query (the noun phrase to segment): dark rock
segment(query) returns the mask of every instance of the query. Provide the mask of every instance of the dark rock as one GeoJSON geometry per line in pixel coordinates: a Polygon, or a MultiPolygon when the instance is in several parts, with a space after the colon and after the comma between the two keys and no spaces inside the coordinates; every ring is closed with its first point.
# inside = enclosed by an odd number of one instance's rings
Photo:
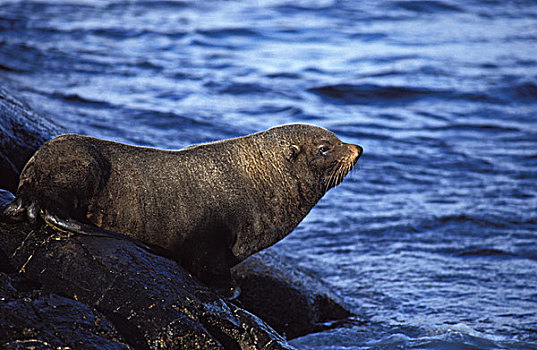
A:
{"type": "Polygon", "coordinates": [[[333,293],[318,279],[313,277],[305,270],[298,267],[291,259],[272,253],[270,249],[255,254],[233,268],[233,272],[242,291],[239,300],[245,308],[262,318],[277,331],[290,339],[314,332],[325,330],[333,327],[353,315],[341,305],[343,304],[338,297],[333,293]]]}
{"type": "Polygon", "coordinates": [[[29,288],[39,286],[18,276],[0,273],[0,348],[5,349],[55,349],[59,348],[86,349],[131,349],[115,329],[112,323],[106,320],[102,314],[79,302],[55,294],[29,288]]]}
{"type": "MultiPolygon", "coordinates": [[[[3,217],[2,214],[6,206],[11,202],[14,197],[12,193],[6,190],[0,189],[0,221],[3,217]]],[[[15,271],[10,262],[4,251],[0,248],[0,272],[11,273],[15,271]]]]}
{"type": "Polygon", "coordinates": [[[28,160],[39,147],[47,140],[53,136],[61,133],[61,129],[45,118],[34,112],[28,105],[12,95],[4,88],[0,85],[0,188],[9,190],[14,193],[16,189],[20,172],[28,160]]]}
{"type": "MultiPolygon", "coordinates": [[[[195,281],[189,274],[173,261],[152,254],[127,241],[103,237],[58,234],[47,228],[33,230],[25,224],[0,223],[0,238],[3,244],[0,248],[9,259],[11,265],[28,279],[39,283],[44,291],[60,295],[85,304],[103,315],[106,320],[110,321],[129,345],[137,349],[154,349],[159,348],[182,349],[291,349],[284,339],[257,317],[245,310],[223,300],[211,290],[195,281]]],[[[35,327],[39,328],[40,334],[46,334],[46,323],[39,323],[35,327]]]]}

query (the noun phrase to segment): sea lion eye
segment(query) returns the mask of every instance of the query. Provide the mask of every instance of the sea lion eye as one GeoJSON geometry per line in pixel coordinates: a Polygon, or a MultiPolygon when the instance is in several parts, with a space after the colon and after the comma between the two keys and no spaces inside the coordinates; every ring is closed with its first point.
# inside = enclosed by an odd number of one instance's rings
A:
{"type": "Polygon", "coordinates": [[[326,145],[321,145],[319,148],[319,152],[322,154],[326,154],[329,150],[330,152],[330,147],[326,145]]]}

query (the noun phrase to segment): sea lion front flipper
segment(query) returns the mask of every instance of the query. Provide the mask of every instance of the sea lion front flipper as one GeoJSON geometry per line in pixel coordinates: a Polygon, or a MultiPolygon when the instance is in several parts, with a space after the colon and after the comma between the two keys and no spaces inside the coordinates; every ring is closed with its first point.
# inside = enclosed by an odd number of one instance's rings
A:
{"type": "Polygon", "coordinates": [[[230,249],[228,244],[224,243],[229,238],[229,230],[219,226],[219,230],[206,234],[204,239],[196,240],[191,240],[184,242],[183,247],[175,259],[196,278],[200,282],[214,289],[224,298],[230,300],[236,299],[240,294],[240,288],[231,273],[230,268],[236,264],[237,262],[230,249]]]}
{"type": "Polygon", "coordinates": [[[240,287],[231,273],[230,269],[226,269],[228,270],[217,275],[213,272],[206,276],[202,277],[207,285],[215,289],[218,293],[222,297],[230,301],[237,299],[241,293],[241,289],[240,287]],[[207,277],[210,276],[210,282],[207,282],[207,277]]]}

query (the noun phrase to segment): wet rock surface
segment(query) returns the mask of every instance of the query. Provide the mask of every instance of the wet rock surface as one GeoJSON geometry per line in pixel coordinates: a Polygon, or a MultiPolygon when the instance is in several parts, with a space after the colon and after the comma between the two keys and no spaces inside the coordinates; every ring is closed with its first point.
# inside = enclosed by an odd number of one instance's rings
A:
{"type": "Polygon", "coordinates": [[[175,349],[292,349],[278,332],[290,338],[329,328],[332,320],[351,316],[318,281],[292,266],[292,262],[271,253],[262,253],[248,259],[233,270],[243,291],[238,302],[225,301],[212,290],[196,281],[175,262],[148,252],[130,242],[118,239],[64,234],[45,227],[33,229],[26,224],[0,222],[0,238],[3,244],[0,250],[0,345],[29,344],[34,340],[55,346],[74,346],[85,340],[90,349],[96,343],[98,348],[175,349]]]}
{"type": "Polygon", "coordinates": [[[24,102],[17,98],[4,87],[0,85],[0,188],[9,190],[14,193],[16,189],[20,172],[28,160],[33,154],[45,141],[53,136],[61,133],[61,128],[55,125],[50,121],[34,112],[31,107],[24,102]]]}
{"type": "Polygon", "coordinates": [[[307,271],[298,267],[292,260],[268,250],[257,253],[232,269],[242,290],[239,300],[245,308],[259,316],[277,331],[290,339],[314,332],[325,330],[343,322],[353,315],[342,305],[342,301],[321,282],[307,271]]]}
{"type": "MultiPolygon", "coordinates": [[[[2,247],[5,256],[9,257],[10,265],[27,279],[39,284],[43,290],[83,303],[97,314],[102,314],[121,335],[127,344],[137,349],[171,348],[176,349],[291,349],[285,340],[261,320],[247,311],[223,300],[211,290],[197,282],[185,271],[173,261],[149,253],[130,242],[109,238],[59,234],[50,229],[32,229],[24,224],[0,223],[0,234],[4,243],[2,247]]],[[[52,342],[44,330],[39,329],[27,336],[23,332],[23,340],[35,339],[34,334],[40,334],[43,341],[52,342]]],[[[45,306],[36,299],[29,298],[33,304],[45,306]]],[[[7,333],[2,342],[13,341],[7,333]]],[[[25,327],[14,320],[16,327],[25,327]]],[[[46,307],[39,312],[48,313],[46,307]]]]}
{"type": "Polygon", "coordinates": [[[38,284],[19,276],[15,276],[0,272],[0,343],[3,349],[11,349],[48,348],[53,349],[69,347],[73,349],[131,349],[114,327],[102,314],[82,303],[40,289],[38,284]]]}

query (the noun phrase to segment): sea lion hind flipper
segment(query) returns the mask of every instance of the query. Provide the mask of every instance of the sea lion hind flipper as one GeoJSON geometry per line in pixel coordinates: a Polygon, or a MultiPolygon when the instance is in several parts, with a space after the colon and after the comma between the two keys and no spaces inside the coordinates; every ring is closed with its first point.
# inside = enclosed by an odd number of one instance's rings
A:
{"type": "Polygon", "coordinates": [[[29,204],[20,197],[16,197],[3,209],[1,215],[2,219],[8,222],[18,222],[27,221],[34,227],[38,226],[40,217],[40,208],[39,204],[35,201],[30,201],[29,204]]]}
{"type": "Polygon", "coordinates": [[[26,209],[23,205],[21,198],[14,198],[8,205],[3,208],[1,215],[3,220],[11,222],[19,222],[26,220],[25,212],[26,214],[26,209]]]}
{"type": "Polygon", "coordinates": [[[97,227],[82,223],[76,220],[69,218],[65,219],[60,217],[45,210],[43,211],[41,216],[44,222],[55,230],[66,233],[81,234],[87,236],[106,237],[124,240],[131,242],[144,249],[160,255],[166,255],[155,247],[146,244],[133,238],[123,234],[97,227]]]}

